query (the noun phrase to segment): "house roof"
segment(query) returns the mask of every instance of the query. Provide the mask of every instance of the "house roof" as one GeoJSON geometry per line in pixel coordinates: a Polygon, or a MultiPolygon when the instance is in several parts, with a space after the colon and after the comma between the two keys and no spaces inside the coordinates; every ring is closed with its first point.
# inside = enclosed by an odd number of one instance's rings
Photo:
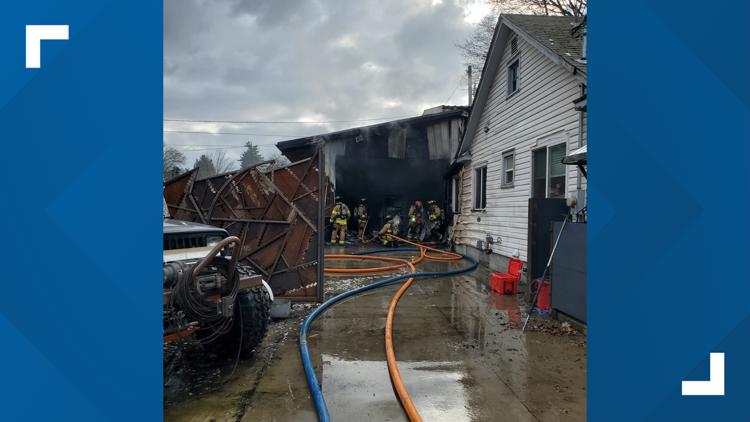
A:
{"type": "Polygon", "coordinates": [[[570,66],[577,69],[581,73],[585,75],[586,71],[586,61],[582,60],[583,54],[583,32],[580,27],[584,18],[568,16],[518,15],[503,15],[504,19],[510,24],[526,34],[558,56],[570,66]]]}
{"type": "Polygon", "coordinates": [[[499,17],[477,89],[466,130],[456,154],[456,159],[454,163],[462,156],[468,156],[472,141],[479,124],[480,117],[490,95],[491,87],[500,67],[504,49],[509,36],[514,32],[523,38],[551,60],[576,76],[581,83],[585,84],[586,78],[586,60],[582,60],[585,25],[585,18],[568,16],[522,15],[503,14],[499,17]]]}

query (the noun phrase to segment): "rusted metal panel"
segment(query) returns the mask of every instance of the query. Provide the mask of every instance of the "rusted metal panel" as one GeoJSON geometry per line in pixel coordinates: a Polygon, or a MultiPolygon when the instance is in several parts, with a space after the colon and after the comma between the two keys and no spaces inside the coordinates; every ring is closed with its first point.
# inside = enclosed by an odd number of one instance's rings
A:
{"type": "Polygon", "coordinates": [[[198,213],[187,198],[187,194],[192,191],[192,186],[196,176],[197,170],[192,170],[175,177],[165,182],[164,187],[164,198],[167,205],[170,217],[174,219],[189,221],[201,221],[194,218],[198,213]]]}
{"type": "Polygon", "coordinates": [[[294,300],[319,301],[323,299],[322,278],[324,229],[323,216],[327,196],[331,196],[330,185],[320,169],[323,158],[319,148],[313,157],[276,169],[268,169],[268,162],[237,171],[197,180],[194,170],[166,182],[164,190],[166,203],[173,218],[203,223],[225,228],[231,235],[240,238],[242,246],[239,262],[253,267],[264,276],[276,295],[294,300]]]}

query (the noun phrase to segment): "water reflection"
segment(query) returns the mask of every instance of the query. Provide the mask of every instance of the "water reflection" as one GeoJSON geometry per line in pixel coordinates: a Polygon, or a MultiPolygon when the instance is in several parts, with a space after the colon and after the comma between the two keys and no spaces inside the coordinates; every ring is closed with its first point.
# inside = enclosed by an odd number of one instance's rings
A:
{"type": "MultiPolygon", "coordinates": [[[[331,411],[332,418],[336,420],[400,420],[406,420],[403,412],[395,397],[384,361],[364,361],[348,360],[323,353],[323,391],[331,411]]],[[[472,420],[464,384],[468,375],[462,362],[446,362],[416,361],[414,362],[399,362],[399,369],[404,379],[408,381],[408,387],[412,395],[412,399],[424,420],[448,420],[457,422],[472,420]]]]}

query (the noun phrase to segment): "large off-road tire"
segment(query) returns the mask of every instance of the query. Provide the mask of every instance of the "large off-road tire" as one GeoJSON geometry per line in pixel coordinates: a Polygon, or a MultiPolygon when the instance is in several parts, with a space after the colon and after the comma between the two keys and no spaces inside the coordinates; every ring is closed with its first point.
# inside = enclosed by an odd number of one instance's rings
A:
{"type": "Polygon", "coordinates": [[[270,320],[271,299],[267,291],[262,285],[245,292],[239,292],[234,309],[234,319],[232,327],[229,332],[218,339],[211,347],[212,351],[224,357],[235,357],[239,354],[240,358],[247,358],[251,356],[254,350],[264,337],[270,320]]]}
{"type": "Polygon", "coordinates": [[[267,290],[262,285],[251,289],[247,294],[238,296],[238,302],[235,307],[235,320],[232,331],[241,332],[240,357],[249,357],[257,346],[265,336],[270,318],[271,301],[267,290]]]}
{"type": "Polygon", "coordinates": [[[244,292],[240,292],[234,305],[234,318],[231,329],[225,334],[206,346],[206,350],[222,358],[235,359],[239,354],[239,358],[249,358],[266,333],[271,315],[271,299],[266,288],[259,286],[244,292]]]}

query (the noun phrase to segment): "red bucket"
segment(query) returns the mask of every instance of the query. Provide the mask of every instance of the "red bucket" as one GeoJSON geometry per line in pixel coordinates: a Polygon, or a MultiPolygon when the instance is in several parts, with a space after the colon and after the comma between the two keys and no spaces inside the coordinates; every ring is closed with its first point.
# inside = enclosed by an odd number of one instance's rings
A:
{"type": "Polygon", "coordinates": [[[551,307],[550,298],[550,281],[545,279],[544,281],[538,279],[534,281],[540,290],[537,297],[536,306],[540,311],[549,311],[551,307]]]}

